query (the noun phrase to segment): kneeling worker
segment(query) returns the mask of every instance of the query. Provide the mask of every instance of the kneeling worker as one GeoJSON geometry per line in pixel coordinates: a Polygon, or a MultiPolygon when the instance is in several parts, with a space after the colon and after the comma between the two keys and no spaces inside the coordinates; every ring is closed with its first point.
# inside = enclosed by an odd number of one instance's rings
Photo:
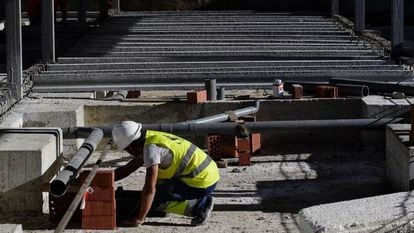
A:
{"type": "Polygon", "coordinates": [[[210,215],[213,208],[213,198],[211,194],[214,190],[220,177],[216,163],[205,153],[199,148],[190,142],[182,138],[175,135],[163,132],[148,130],[143,132],[141,124],[131,121],[123,121],[114,126],[112,132],[113,141],[117,145],[118,149],[124,149],[135,157],[125,165],[115,170],[115,179],[120,180],[137,170],[140,166],[144,165],[146,169],[146,173],[145,182],[138,211],[135,219],[128,221],[127,225],[138,226],[143,224],[145,218],[149,212],[158,212],[173,213],[192,217],[191,225],[199,225],[204,224],[210,215]]]}

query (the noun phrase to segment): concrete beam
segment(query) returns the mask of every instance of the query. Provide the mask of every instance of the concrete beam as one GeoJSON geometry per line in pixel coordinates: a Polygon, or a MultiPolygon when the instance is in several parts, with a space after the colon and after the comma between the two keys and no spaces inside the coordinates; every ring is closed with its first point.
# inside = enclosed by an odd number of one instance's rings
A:
{"type": "Polygon", "coordinates": [[[365,2],[367,1],[363,0],[355,0],[355,31],[359,33],[363,32],[365,29],[365,2]]]}
{"type": "Polygon", "coordinates": [[[392,26],[391,24],[392,32],[392,37],[391,41],[392,47],[392,57],[395,58],[402,55],[403,50],[404,38],[404,0],[392,0],[392,26]]]}
{"type": "Polygon", "coordinates": [[[13,97],[20,100],[23,96],[23,88],[22,65],[22,41],[21,18],[21,0],[6,0],[5,5],[6,20],[6,24],[7,64],[7,72],[8,82],[13,84],[13,97]]]}
{"type": "Polygon", "coordinates": [[[54,63],[56,58],[55,57],[55,33],[54,2],[53,0],[43,0],[41,1],[42,9],[42,23],[41,27],[42,33],[42,59],[46,61],[54,63]]]}

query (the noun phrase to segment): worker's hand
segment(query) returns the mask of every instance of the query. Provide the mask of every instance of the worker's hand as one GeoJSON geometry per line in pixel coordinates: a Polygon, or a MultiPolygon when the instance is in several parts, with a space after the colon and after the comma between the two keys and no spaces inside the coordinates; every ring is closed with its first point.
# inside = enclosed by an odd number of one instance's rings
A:
{"type": "Polygon", "coordinates": [[[120,222],[120,226],[125,227],[140,227],[144,222],[145,221],[140,221],[136,219],[126,219],[128,220],[124,220],[120,222]]]}

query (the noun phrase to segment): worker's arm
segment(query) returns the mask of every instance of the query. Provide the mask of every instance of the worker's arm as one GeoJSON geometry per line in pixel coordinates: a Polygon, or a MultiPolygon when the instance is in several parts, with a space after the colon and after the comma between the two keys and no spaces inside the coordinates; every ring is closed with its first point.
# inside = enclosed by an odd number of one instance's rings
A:
{"type": "Polygon", "coordinates": [[[115,168],[115,179],[116,181],[122,179],[126,177],[143,165],[143,161],[142,156],[135,156],[134,158],[125,165],[117,168],[116,170],[115,168]]]}
{"type": "Polygon", "coordinates": [[[152,166],[148,168],[147,167],[145,182],[142,195],[139,212],[138,214],[137,221],[140,225],[143,223],[145,218],[149,211],[153,202],[156,191],[156,187],[158,172],[158,164],[156,164],[152,166]]]}

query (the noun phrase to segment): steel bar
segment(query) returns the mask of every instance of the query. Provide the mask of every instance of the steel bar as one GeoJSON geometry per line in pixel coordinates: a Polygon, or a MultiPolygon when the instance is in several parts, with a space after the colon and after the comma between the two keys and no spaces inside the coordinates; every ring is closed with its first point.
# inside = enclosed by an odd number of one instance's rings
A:
{"type": "Polygon", "coordinates": [[[41,13],[42,14],[41,21],[41,25],[42,35],[41,33],[42,41],[42,49],[41,53],[42,55],[42,59],[51,63],[55,62],[56,57],[55,56],[55,19],[54,0],[42,0],[41,3],[42,10],[41,13]]]}
{"type": "Polygon", "coordinates": [[[361,85],[368,86],[371,93],[384,93],[401,92],[405,93],[407,95],[413,96],[414,94],[414,86],[406,85],[402,85],[397,83],[383,82],[363,80],[356,80],[337,78],[332,78],[329,83],[333,85],[342,84],[361,85]]]}
{"type": "Polygon", "coordinates": [[[392,18],[391,22],[392,34],[391,45],[392,43],[392,58],[396,58],[402,55],[404,47],[404,0],[392,0],[392,18]]]}
{"type": "Polygon", "coordinates": [[[59,233],[63,232],[77,208],[79,204],[82,200],[86,191],[91,184],[96,174],[98,169],[103,161],[110,150],[110,143],[108,143],[104,148],[104,149],[97,161],[92,168],[92,169],[86,178],[84,182],[77,193],[75,197],[72,201],[69,207],[62,218],[54,232],[59,233]]]}
{"type": "Polygon", "coordinates": [[[55,179],[51,182],[50,187],[50,193],[56,196],[62,196],[67,190],[77,176],[79,172],[87,161],[92,153],[94,152],[97,146],[103,138],[104,134],[101,129],[95,128],[91,133],[75,154],[73,158],[69,162],[64,169],[64,170],[59,173],[55,179]]]}
{"type": "Polygon", "coordinates": [[[23,96],[23,87],[22,64],[22,40],[21,17],[21,0],[5,0],[5,14],[6,20],[5,24],[6,32],[7,73],[8,82],[12,84],[12,95],[14,99],[20,100],[23,96]]]}

